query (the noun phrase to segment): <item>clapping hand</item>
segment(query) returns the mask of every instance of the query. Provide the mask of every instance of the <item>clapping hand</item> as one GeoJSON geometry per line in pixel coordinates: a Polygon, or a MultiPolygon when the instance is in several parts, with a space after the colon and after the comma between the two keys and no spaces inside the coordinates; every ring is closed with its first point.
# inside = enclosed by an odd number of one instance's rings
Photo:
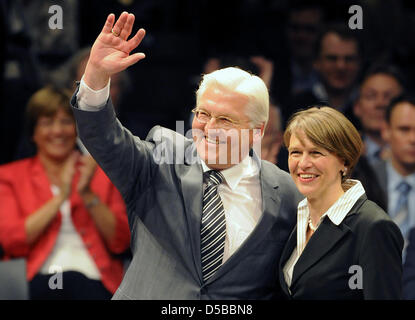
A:
{"type": "Polygon", "coordinates": [[[96,161],[89,155],[84,155],[79,158],[80,163],[78,169],[79,167],[80,177],[77,186],[77,190],[81,196],[89,192],[91,192],[90,185],[91,180],[95,172],[97,165],[96,161]]]}
{"type": "Polygon", "coordinates": [[[72,153],[65,162],[60,178],[60,188],[59,186],[61,197],[62,195],[62,199],[65,199],[69,197],[71,193],[71,189],[72,181],[75,171],[75,165],[80,155],[78,151],[73,151],[72,153]]]}
{"type": "Polygon", "coordinates": [[[141,42],[145,35],[145,29],[139,29],[131,39],[127,40],[131,34],[135,18],[133,14],[123,12],[114,25],[115,17],[113,13],[109,15],[101,32],[95,41],[91,49],[90,56],[85,71],[84,80],[88,86],[95,90],[99,90],[106,86],[111,75],[122,71],[145,57],[144,53],[138,53],[130,54],[141,42]]]}

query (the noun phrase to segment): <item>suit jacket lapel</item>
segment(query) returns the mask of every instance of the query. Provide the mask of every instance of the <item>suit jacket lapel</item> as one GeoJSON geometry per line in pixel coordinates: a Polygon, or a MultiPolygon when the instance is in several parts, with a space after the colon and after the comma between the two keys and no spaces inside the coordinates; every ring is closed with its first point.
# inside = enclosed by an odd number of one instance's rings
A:
{"type": "Polygon", "coordinates": [[[300,276],[327,254],[328,251],[335,246],[337,242],[341,240],[351,229],[343,223],[338,226],[332,223],[328,217],[325,217],[313,236],[310,239],[295,266],[293,272],[292,285],[298,280],[300,276]]]}
{"type": "Polygon", "coordinates": [[[179,165],[175,167],[179,177],[179,182],[182,192],[186,212],[185,212],[190,239],[190,244],[193,255],[193,263],[197,274],[196,277],[202,282],[201,258],[200,247],[200,228],[202,209],[203,187],[203,171],[200,163],[190,164],[184,163],[187,165],[179,165]]]}
{"type": "Polygon", "coordinates": [[[230,270],[245,256],[251,252],[269,233],[268,233],[274,224],[276,218],[280,208],[281,200],[279,194],[279,187],[276,181],[270,181],[267,177],[271,176],[268,172],[266,165],[261,165],[260,177],[263,211],[261,217],[253,231],[241,245],[218,270],[208,281],[207,283],[209,283],[220,277],[230,270]]]}
{"type": "Polygon", "coordinates": [[[297,226],[295,226],[289,237],[285,246],[282,253],[279,264],[279,277],[281,286],[284,291],[288,296],[290,295],[288,289],[288,287],[285,280],[283,272],[283,269],[286,263],[290,257],[297,244],[297,226]]]}

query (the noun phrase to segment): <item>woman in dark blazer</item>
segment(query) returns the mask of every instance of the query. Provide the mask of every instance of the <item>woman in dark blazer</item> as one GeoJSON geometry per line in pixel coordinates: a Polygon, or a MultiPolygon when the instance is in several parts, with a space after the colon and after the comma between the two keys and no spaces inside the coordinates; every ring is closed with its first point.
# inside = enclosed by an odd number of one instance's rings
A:
{"type": "Polygon", "coordinates": [[[284,136],[284,142],[288,148],[290,173],[300,192],[306,197],[298,206],[297,225],[291,233],[280,260],[279,275],[280,283],[287,297],[293,299],[400,299],[402,294],[402,268],[401,257],[403,245],[403,239],[398,227],[377,204],[367,199],[361,182],[349,178],[361,152],[362,142],[358,132],[346,117],[334,109],[327,107],[314,107],[297,113],[289,120],[284,136]]]}

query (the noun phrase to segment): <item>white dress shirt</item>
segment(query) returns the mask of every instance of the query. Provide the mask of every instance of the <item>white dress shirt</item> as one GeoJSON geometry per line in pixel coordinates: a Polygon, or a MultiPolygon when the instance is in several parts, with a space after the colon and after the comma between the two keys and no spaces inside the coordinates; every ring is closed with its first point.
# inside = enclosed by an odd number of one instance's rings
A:
{"type": "MultiPolygon", "coordinates": [[[[223,263],[237,250],[254,229],[262,213],[262,197],[259,176],[259,166],[251,157],[247,156],[242,162],[227,169],[221,171],[225,179],[218,187],[218,192],[222,200],[225,212],[226,226],[226,233],[223,263]]],[[[104,106],[109,96],[110,83],[104,88],[97,91],[89,88],[82,78],[77,96],[79,108],[88,111],[96,111],[104,106]]],[[[203,172],[210,170],[202,160],[203,172]]],[[[204,188],[208,184],[204,183],[204,188]]]]}
{"type": "MultiPolygon", "coordinates": [[[[220,171],[224,177],[224,181],[218,186],[218,192],[222,200],[225,212],[226,226],[226,233],[224,253],[222,264],[239,248],[255,227],[262,213],[262,197],[259,178],[259,167],[248,155],[242,162],[227,169],[220,171]]],[[[203,171],[205,172],[210,170],[202,160],[203,171]]],[[[205,180],[204,185],[204,190],[207,185],[205,180]]]]}
{"type": "MultiPolygon", "coordinates": [[[[283,268],[283,272],[286,283],[290,288],[294,268],[298,260],[305,248],[307,243],[306,240],[306,236],[309,218],[309,211],[307,198],[306,198],[300,202],[298,206],[297,219],[297,245],[294,249],[290,257],[283,268]]],[[[322,220],[327,216],[331,221],[333,223],[338,226],[344,219],[356,202],[365,192],[365,191],[360,181],[349,179],[347,182],[355,184],[345,192],[321,217],[317,227],[318,228],[322,220]]]]}

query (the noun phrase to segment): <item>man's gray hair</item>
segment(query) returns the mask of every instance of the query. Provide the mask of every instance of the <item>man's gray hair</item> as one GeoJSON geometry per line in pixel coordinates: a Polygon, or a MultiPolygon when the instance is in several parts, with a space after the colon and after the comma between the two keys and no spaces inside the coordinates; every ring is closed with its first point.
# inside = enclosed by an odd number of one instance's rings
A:
{"type": "Polygon", "coordinates": [[[248,97],[249,101],[245,107],[245,114],[250,118],[252,127],[257,127],[263,124],[266,125],[268,120],[269,106],[269,97],[268,90],[262,79],[243,70],[235,67],[227,67],[229,68],[220,69],[203,76],[199,87],[196,93],[196,103],[199,104],[200,98],[208,87],[217,87],[232,92],[236,92],[248,97]]]}

